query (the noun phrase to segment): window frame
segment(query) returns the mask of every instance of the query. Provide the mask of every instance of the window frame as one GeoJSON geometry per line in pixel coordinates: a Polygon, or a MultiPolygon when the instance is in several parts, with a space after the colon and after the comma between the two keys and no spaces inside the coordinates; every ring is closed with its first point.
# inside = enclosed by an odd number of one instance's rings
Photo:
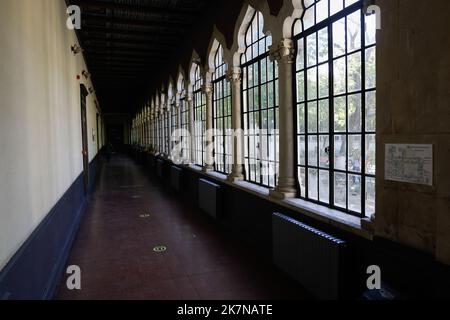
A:
{"type": "Polygon", "coordinates": [[[193,103],[194,125],[194,134],[195,140],[194,149],[195,157],[193,160],[196,165],[204,167],[205,155],[205,143],[206,117],[206,99],[203,92],[203,87],[204,81],[201,72],[200,66],[198,63],[195,68],[194,74],[193,95],[193,103]],[[198,114],[200,114],[200,121],[198,118],[198,114]],[[197,132],[200,128],[201,133],[197,132]]]}
{"type": "MultiPolygon", "coordinates": [[[[274,188],[278,183],[279,155],[279,134],[277,133],[279,128],[279,84],[278,67],[276,61],[270,61],[270,52],[268,48],[272,43],[272,39],[270,35],[265,35],[255,40],[253,38],[253,24],[255,19],[257,19],[256,25],[259,31],[263,34],[262,28],[264,20],[261,25],[260,18],[264,18],[261,12],[255,11],[245,33],[245,40],[246,50],[241,56],[241,69],[242,73],[241,94],[241,119],[244,131],[244,173],[245,181],[261,186],[269,188],[274,188]],[[250,144],[250,114],[258,113],[257,122],[260,130],[262,129],[262,115],[264,111],[268,113],[273,110],[274,133],[265,135],[267,147],[266,153],[270,153],[270,136],[274,136],[274,147],[273,145],[275,159],[273,160],[267,156],[266,160],[261,159],[261,147],[254,147],[255,157],[251,159],[250,144]],[[257,109],[253,106],[253,110],[249,110],[249,103],[248,91],[257,89],[258,103],[257,109]],[[251,66],[252,68],[256,65],[258,69],[258,80],[249,87],[249,79],[248,72],[251,66]],[[264,162],[270,163],[274,164],[273,184],[271,184],[271,175],[262,175],[264,162]],[[268,76],[269,73],[269,64],[272,64],[272,73],[270,81],[266,75],[265,81],[262,81],[262,62],[266,63],[265,69],[268,76]],[[261,97],[262,87],[266,87],[267,106],[262,108],[261,97]],[[247,50],[252,49],[255,45],[258,49],[258,55],[254,56],[252,51],[251,59],[247,59],[247,50]],[[251,161],[255,161],[255,178],[252,179],[250,171],[251,161]],[[273,88],[272,106],[269,106],[269,85],[273,88]],[[265,42],[265,53],[259,53],[261,41],[265,42]],[[247,43],[249,32],[251,35],[251,43],[247,43]],[[264,183],[264,177],[267,178],[268,183],[264,183]]],[[[259,132],[258,138],[260,146],[263,134],[259,132]]],[[[254,98],[253,94],[253,105],[255,104],[254,98]]],[[[253,134],[254,138],[258,135],[253,134]]]]}
{"type": "Polygon", "coordinates": [[[231,85],[227,80],[226,74],[228,67],[223,57],[223,48],[220,43],[214,57],[214,70],[215,70],[212,81],[213,91],[212,121],[214,130],[214,171],[224,174],[230,174],[232,170],[232,151],[232,147],[227,144],[230,138],[229,134],[232,129],[232,102],[231,85]],[[222,131],[218,133],[217,124],[219,122],[221,123],[222,131]],[[229,113],[225,114],[227,109],[227,104],[229,107],[229,113]],[[223,142],[220,144],[218,143],[219,139],[223,142]],[[220,157],[221,163],[218,162],[220,157]],[[220,153],[216,151],[220,149],[220,153]]]}
{"type": "MultiPolygon", "coordinates": [[[[298,192],[297,197],[307,201],[331,208],[359,218],[366,218],[366,189],[367,177],[375,181],[376,173],[376,165],[374,174],[366,173],[366,138],[373,135],[376,142],[377,132],[366,130],[366,94],[372,92],[376,93],[377,89],[376,85],[372,88],[366,88],[366,50],[377,47],[376,39],[372,44],[366,45],[366,31],[365,27],[366,17],[364,10],[364,2],[360,0],[345,7],[345,1],[341,0],[344,8],[331,16],[330,0],[328,4],[328,17],[321,21],[293,36],[295,55],[298,59],[299,41],[303,39],[303,69],[297,70],[297,63],[293,63],[294,109],[294,142],[296,158],[295,164],[296,168],[295,172],[298,192]],[[312,100],[308,99],[308,83],[307,74],[308,69],[317,68],[322,64],[328,64],[328,98],[322,98],[318,95],[312,100]],[[327,45],[328,55],[326,62],[316,62],[312,67],[307,64],[308,55],[306,51],[308,36],[315,34],[324,29],[327,29],[328,41],[327,45]],[[361,60],[361,89],[349,91],[348,80],[348,57],[360,52],[361,60]],[[348,51],[348,40],[347,18],[360,10],[360,32],[361,42],[359,48],[348,51]],[[345,18],[345,53],[333,56],[333,24],[345,18]],[[359,131],[349,131],[349,96],[360,94],[360,123],[361,127],[359,131]],[[360,136],[360,172],[349,170],[349,136],[360,136]],[[360,180],[360,212],[349,209],[349,187],[350,175],[359,176],[360,180]],[[334,87],[334,61],[345,58],[345,89],[343,93],[335,94],[334,87]],[[335,168],[335,148],[334,141],[336,136],[345,136],[346,144],[345,170],[335,168]],[[335,131],[335,99],[341,97],[345,98],[346,131],[335,131]],[[335,173],[346,175],[345,182],[345,208],[335,204],[335,173]],[[319,131],[319,102],[326,99],[328,103],[328,132],[324,134],[319,131]],[[308,104],[312,101],[317,101],[317,132],[308,133],[308,104]],[[329,144],[328,159],[329,165],[326,169],[320,166],[320,139],[322,135],[327,135],[329,144]],[[329,175],[328,180],[328,203],[320,200],[320,170],[327,170],[329,175]],[[309,185],[308,172],[310,168],[317,171],[317,200],[309,198],[309,185]],[[308,136],[318,136],[316,145],[317,153],[317,165],[309,165],[308,136]],[[304,85],[303,92],[305,96],[303,102],[299,102],[298,93],[297,74],[304,72],[304,85]],[[304,104],[303,133],[299,133],[298,122],[298,106],[304,104]],[[304,165],[300,165],[299,140],[300,135],[304,137],[304,165]],[[301,167],[305,169],[305,195],[301,194],[300,178],[299,173],[301,167]]],[[[307,7],[301,18],[293,24],[293,32],[297,23],[303,24],[303,20],[307,7]]],[[[316,40],[316,59],[318,56],[318,44],[316,40]]],[[[319,85],[316,81],[316,92],[319,93],[319,85]]],[[[311,6],[315,5],[319,2],[314,2],[311,6]]],[[[319,71],[315,77],[319,78],[319,71]]]]}

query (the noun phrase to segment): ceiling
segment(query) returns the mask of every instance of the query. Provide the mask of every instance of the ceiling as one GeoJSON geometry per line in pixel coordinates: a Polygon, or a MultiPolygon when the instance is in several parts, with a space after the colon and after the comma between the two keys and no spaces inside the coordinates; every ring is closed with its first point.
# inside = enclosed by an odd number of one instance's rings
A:
{"type": "Polygon", "coordinates": [[[68,4],[81,6],[82,15],[82,24],[78,34],[102,110],[106,113],[111,112],[131,113],[140,106],[147,96],[152,78],[158,75],[164,66],[169,64],[172,57],[176,55],[183,40],[190,32],[206,7],[215,2],[210,0],[67,0],[68,4]]]}

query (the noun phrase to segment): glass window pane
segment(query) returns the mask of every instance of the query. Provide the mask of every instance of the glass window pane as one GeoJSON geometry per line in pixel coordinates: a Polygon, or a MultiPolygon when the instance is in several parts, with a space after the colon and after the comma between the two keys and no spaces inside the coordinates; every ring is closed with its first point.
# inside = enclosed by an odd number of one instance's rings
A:
{"type": "Polygon", "coordinates": [[[348,209],[352,211],[360,213],[361,211],[361,176],[359,175],[349,175],[348,188],[348,209]]]}
{"type": "Polygon", "coordinates": [[[361,54],[362,53],[358,52],[348,56],[347,69],[348,67],[348,91],[351,92],[361,90],[361,54]]]}
{"type": "Polygon", "coordinates": [[[319,173],[319,201],[329,204],[329,171],[324,170],[320,170],[319,173]]]}
{"type": "Polygon", "coordinates": [[[349,142],[348,151],[348,171],[355,172],[361,172],[361,146],[362,148],[361,140],[361,136],[359,135],[349,135],[348,138],[348,144],[349,142]]]}
{"type": "Polygon", "coordinates": [[[320,135],[319,138],[319,166],[322,168],[328,168],[329,166],[329,136],[327,135],[320,135]]]}
{"type": "Polygon", "coordinates": [[[344,97],[334,98],[334,128],[335,132],[345,132],[346,130],[346,98],[344,97]]]}
{"type": "Polygon", "coordinates": [[[261,108],[266,108],[268,107],[267,92],[267,85],[262,85],[261,88],[260,92],[261,94],[261,108]]]}
{"type": "Polygon", "coordinates": [[[346,174],[342,173],[337,173],[337,171],[334,175],[334,203],[337,207],[346,208],[347,193],[346,190],[346,174]]]}
{"type": "Polygon", "coordinates": [[[308,100],[316,99],[317,97],[317,67],[312,67],[314,68],[308,69],[307,74],[307,84],[308,82],[307,90],[308,100]]]}
{"type": "Polygon", "coordinates": [[[250,88],[254,86],[253,69],[253,65],[249,65],[247,68],[248,84],[248,85],[250,88]]]}
{"type": "Polygon", "coordinates": [[[335,169],[340,170],[346,170],[347,158],[347,147],[346,136],[344,135],[335,135],[334,138],[334,165],[335,169]]]}
{"type": "Polygon", "coordinates": [[[299,168],[298,173],[300,188],[300,195],[303,197],[307,196],[306,195],[306,177],[305,168],[299,168]]]}
{"type": "Polygon", "coordinates": [[[298,70],[303,70],[304,66],[304,39],[300,39],[297,43],[297,58],[296,63],[297,61],[296,68],[298,70]]]}
{"type": "Polygon", "coordinates": [[[298,164],[300,165],[304,165],[306,164],[305,141],[305,136],[299,136],[298,139],[298,164]]]}
{"type": "Polygon", "coordinates": [[[334,25],[333,26],[333,57],[341,56],[341,55],[345,54],[346,50],[345,33],[345,18],[343,18],[332,24],[334,25]]]}
{"type": "Polygon", "coordinates": [[[352,132],[361,132],[362,121],[361,118],[361,95],[359,94],[353,94],[355,95],[350,95],[348,98],[348,119],[349,131],[352,132]]]}
{"type": "Polygon", "coordinates": [[[328,64],[323,64],[319,66],[319,98],[327,97],[329,94],[329,80],[328,76],[329,76],[328,64]]]}
{"type": "Polygon", "coordinates": [[[261,83],[265,83],[267,80],[267,63],[264,59],[262,62],[261,60],[261,83]]]}
{"type": "Polygon", "coordinates": [[[334,71],[333,69],[334,75],[334,94],[336,95],[340,94],[345,93],[346,89],[346,63],[345,58],[341,58],[334,61],[334,71]]]}
{"type": "Polygon", "coordinates": [[[297,110],[297,114],[298,122],[297,129],[299,134],[304,133],[305,133],[305,115],[304,104],[299,104],[297,110]]]}
{"type": "Polygon", "coordinates": [[[376,126],[376,94],[375,90],[370,92],[366,93],[366,116],[365,114],[366,119],[365,121],[366,131],[371,132],[375,132],[376,126]]]}
{"type": "Polygon", "coordinates": [[[317,120],[318,122],[317,115],[317,102],[311,102],[309,103],[308,104],[308,133],[316,133],[317,131],[317,120]]]}
{"type": "Polygon", "coordinates": [[[349,15],[347,19],[347,48],[348,52],[351,52],[361,48],[361,11],[357,11],[349,15]]]}
{"type": "Polygon", "coordinates": [[[308,169],[308,198],[315,200],[318,200],[318,171],[315,169],[308,169]]]}
{"type": "Polygon", "coordinates": [[[305,101],[305,87],[304,72],[300,72],[298,73],[297,74],[297,102],[301,102],[305,101]]]}
{"type": "Polygon", "coordinates": [[[332,15],[342,10],[343,10],[343,0],[330,0],[330,9],[331,15],[332,15]]]}
{"type": "Polygon", "coordinates": [[[319,103],[319,132],[323,133],[328,132],[329,132],[329,111],[330,113],[329,107],[329,103],[328,99],[324,99],[326,100],[320,100],[319,103]]]}
{"type": "Polygon", "coordinates": [[[366,50],[366,54],[365,59],[366,59],[365,66],[365,72],[366,80],[365,78],[366,84],[366,89],[368,89],[375,88],[376,84],[376,51],[375,47],[373,47],[366,50]]]}
{"type": "Polygon", "coordinates": [[[309,67],[317,64],[317,43],[316,39],[317,35],[318,34],[314,33],[310,35],[309,35],[306,40],[307,44],[307,66],[309,67]]]}
{"type": "Polygon", "coordinates": [[[365,37],[365,42],[366,46],[370,45],[375,44],[376,38],[376,14],[374,13],[368,16],[365,16],[365,24],[366,28],[365,37]]]}
{"type": "Polygon", "coordinates": [[[318,51],[319,57],[319,63],[323,62],[328,61],[329,56],[328,45],[329,47],[328,40],[328,28],[322,28],[318,33],[318,47],[319,53],[318,51]]]}
{"type": "Polygon", "coordinates": [[[317,136],[308,136],[308,165],[313,166],[317,166],[318,155],[317,150],[318,149],[317,142],[317,136]]]}
{"type": "Polygon", "coordinates": [[[366,151],[366,158],[365,162],[366,166],[366,173],[371,175],[375,175],[376,171],[376,138],[374,134],[368,134],[370,135],[366,135],[365,145],[366,151]]]}
{"type": "Polygon", "coordinates": [[[319,1],[316,6],[316,13],[317,17],[316,18],[318,23],[328,18],[328,0],[321,0],[323,1],[319,1]]]}
{"type": "Polygon", "coordinates": [[[367,217],[369,217],[373,214],[375,213],[375,196],[376,192],[375,187],[375,178],[366,177],[366,183],[365,208],[366,212],[365,213],[367,217]]]}
{"type": "Polygon", "coordinates": [[[315,13],[314,6],[312,7],[306,11],[302,20],[303,22],[304,30],[305,30],[311,27],[315,24],[315,13]]]}
{"type": "Polygon", "coordinates": [[[355,3],[359,1],[360,0],[345,0],[345,5],[346,7],[350,6],[350,5],[355,3]]]}

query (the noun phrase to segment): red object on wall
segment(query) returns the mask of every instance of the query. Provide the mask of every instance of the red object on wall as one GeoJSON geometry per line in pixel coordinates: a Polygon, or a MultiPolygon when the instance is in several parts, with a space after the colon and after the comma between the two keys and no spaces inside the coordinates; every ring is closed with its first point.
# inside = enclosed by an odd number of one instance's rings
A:
{"type": "Polygon", "coordinates": [[[80,80],[81,76],[80,78],[80,75],[77,75],[76,78],[78,80],[80,80]]]}

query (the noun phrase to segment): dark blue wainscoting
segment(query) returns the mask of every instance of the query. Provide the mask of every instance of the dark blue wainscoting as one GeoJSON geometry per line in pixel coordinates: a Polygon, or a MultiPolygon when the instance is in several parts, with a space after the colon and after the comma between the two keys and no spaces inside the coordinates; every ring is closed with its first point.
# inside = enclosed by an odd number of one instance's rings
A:
{"type": "MultiPolygon", "coordinates": [[[[85,211],[88,197],[84,192],[83,175],[80,175],[35,230],[0,273],[0,300],[33,299],[31,300],[52,299],[66,263],[72,244],[85,211]]],[[[90,163],[90,182],[89,191],[93,190],[100,165],[99,156],[90,163]]]]}

